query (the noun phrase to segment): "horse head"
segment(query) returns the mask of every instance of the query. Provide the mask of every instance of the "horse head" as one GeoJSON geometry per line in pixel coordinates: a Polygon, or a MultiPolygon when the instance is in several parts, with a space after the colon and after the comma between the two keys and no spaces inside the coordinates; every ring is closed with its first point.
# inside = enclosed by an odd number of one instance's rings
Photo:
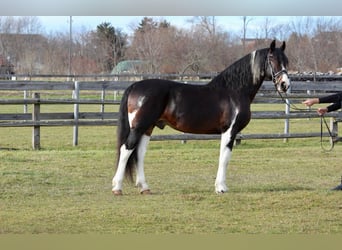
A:
{"type": "Polygon", "coordinates": [[[287,71],[286,67],[288,66],[288,59],[284,52],[286,46],[285,41],[282,44],[280,48],[276,48],[275,40],[273,40],[270,45],[270,47],[267,55],[266,66],[266,77],[267,77],[272,80],[276,87],[277,91],[282,92],[286,92],[290,86],[290,80],[287,71]]]}

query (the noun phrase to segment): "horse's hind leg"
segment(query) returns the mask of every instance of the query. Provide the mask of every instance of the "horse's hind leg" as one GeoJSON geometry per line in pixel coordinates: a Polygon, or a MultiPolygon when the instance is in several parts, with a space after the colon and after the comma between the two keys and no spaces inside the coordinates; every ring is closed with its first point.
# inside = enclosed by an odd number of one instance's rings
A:
{"type": "Polygon", "coordinates": [[[112,191],[114,195],[121,195],[122,193],[122,184],[124,179],[125,173],[126,163],[127,165],[128,160],[132,153],[134,149],[127,149],[126,145],[124,144],[123,144],[120,149],[120,156],[119,158],[117,170],[113,178],[112,183],[112,191]]]}
{"type": "Polygon", "coordinates": [[[146,182],[144,171],[144,159],[149,141],[150,141],[150,136],[146,135],[143,135],[140,140],[138,145],[137,152],[137,159],[136,178],[136,186],[140,189],[140,193],[143,194],[149,194],[150,192],[149,188],[146,182]]]}
{"type": "Polygon", "coordinates": [[[113,185],[112,191],[114,195],[122,195],[122,186],[128,161],[135,149],[136,149],[137,158],[136,169],[136,186],[140,188],[140,192],[143,194],[147,194],[150,192],[147,184],[145,179],[144,168],[144,159],[149,141],[150,141],[150,136],[142,134],[135,129],[132,129],[128,137],[126,142],[120,147],[120,153],[117,170],[113,178],[112,183],[112,187],[113,185]]]}
{"type": "Polygon", "coordinates": [[[122,144],[120,148],[120,152],[117,169],[112,181],[112,191],[114,195],[121,195],[122,193],[122,184],[125,176],[125,172],[127,165],[127,163],[130,157],[134,151],[141,137],[141,134],[135,130],[131,130],[127,139],[124,144],[122,144]]]}

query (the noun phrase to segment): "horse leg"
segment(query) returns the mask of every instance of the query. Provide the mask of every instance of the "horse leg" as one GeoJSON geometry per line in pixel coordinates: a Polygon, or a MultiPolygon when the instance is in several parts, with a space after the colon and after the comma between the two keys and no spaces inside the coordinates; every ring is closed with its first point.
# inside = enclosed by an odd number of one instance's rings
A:
{"type": "Polygon", "coordinates": [[[144,171],[144,159],[148,145],[150,140],[150,136],[146,135],[143,135],[140,140],[137,150],[137,158],[136,177],[136,186],[140,189],[140,193],[143,194],[149,194],[150,192],[149,188],[146,182],[144,171]]]}
{"type": "Polygon", "coordinates": [[[126,145],[124,144],[123,144],[120,149],[120,156],[119,158],[117,170],[114,177],[113,176],[112,185],[112,191],[114,195],[121,195],[122,193],[122,185],[124,178],[125,174],[125,170],[127,162],[132,153],[134,149],[127,149],[126,145]]]}
{"type": "Polygon", "coordinates": [[[228,191],[228,188],[226,184],[226,174],[229,162],[231,158],[233,146],[236,134],[233,130],[233,129],[237,115],[237,111],[236,114],[230,126],[226,132],[222,133],[221,138],[220,149],[219,164],[216,178],[215,183],[215,189],[216,193],[224,193],[228,191]]]}
{"type": "Polygon", "coordinates": [[[232,149],[226,145],[231,141],[225,137],[227,137],[227,132],[223,134],[222,134],[221,138],[220,153],[219,161],[219,165],[215,182],[215,189],[216,193],[224,193],[228,191],[228,188],[226,184],[226,174],[228,166],[228,164],[231,158],[232,153],[232,149]]]}
{"type": "Polygon", "coordinates": [[[114,195],[121,195],[122,193],[122,185],[125,175],[125,171],[127,167],[127,162],[139,143],[142,136],[140,132],[135,129],[131,129],[125,143],[122,144],[120,148],[120,152],[117,170],[115,175],[113,178],[112,183],[112,187],[113,185],[112,191],[114,195]]]}

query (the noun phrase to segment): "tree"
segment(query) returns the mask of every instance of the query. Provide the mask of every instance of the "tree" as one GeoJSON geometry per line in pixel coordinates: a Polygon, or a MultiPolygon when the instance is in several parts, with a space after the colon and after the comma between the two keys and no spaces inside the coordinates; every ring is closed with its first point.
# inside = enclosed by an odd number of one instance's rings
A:
{"type": "Polygon", "coordinates": [[[171,58],[170,48],[174,42],[173,36],[176,29],[165,20],[157,21],[152,18],[144,17],[135,30],[130,48],[127,54],[129,58],[133,59],[137,59],[145,61],[148,66],[147,72],[143,73],[151,73],[153,74],[158,73],[165,72],[169,73],[170,71],[168,64],[170,61],[169,55],[171,58]]]}
{"type": "Polygon", "coordinates": [[[98,49],[103,53],[99,53],[104,57],[104,66],[103,68],[105,72],[110,72],[117,63],[124,57],[127,44],[127,35],[119,29],[115,29],[110,23],[105,22],[97,26],[96,35],[98,49]]]}
{"type": "Polygon", "coordinates": [[[41,23],[37,17],[0,17],[0,35],[2,51],[1,50],[2,56],[10,58],[10,61],[14,64],[16,73],[27,73],[32,74],[37,73],[41,73],[43,66],[44,52],[40,47],[46,45],[46,38],[41,34],[41,23]]]}
{"type": "Polygon", "coordinates": [[[341,26],[341,19],[335,18],[336,17],[330,18],[298,17],[291,22],[289,26],[291,29],[292,33],[288,41],[289,48],[288,52],[288,56],[291,63],[292,67],[299,71],[311,71],[315,72],[320,71],[326,72],[331,70],[335,71],[337,67],[341,67],[341,59],[342,55],[341,46],[342,31],[341,26]]]}
{"type": "Polygon", "coordinates": [[[247,16],[243,16],[242,18],[243,22],[243,27],[242,31],[243,37],[242,36],[243,41],[242,39],[243,47],[243,53],[247,52],[246,51],[246,46],[245,42],[246,42],[247,27],[249,23],[252,19],[253,18],[247,18],[247,16]]]}
{"type": "Polygon", "coordinates": [[[317,51],[316,52],[317,64],[317,68],[321,71],[326,72],[331,71],[335,71],[337,68],[342,66],[342,52],[341,48],[342,42],[342,20],[340,19],[328,17],[321,17],[316,20],[315,31],[312,41],[313,50],[317,51]]]}
{"type": "Polygon", "coordinates": [[[188,55],[188,64],[191,65],[191,58],[195,64],[199,67],[199,72],[217,72],[223,69],[231,63],[237,58],[235,49],[231,48],[232,44],[232,36],[227,32],[223,31],[219,25],[217,24],[216,17],[200,16],[192,19],[192,24],[193,24],[189,33],[191,41],[191,49],[186,52],[188,55]]]}
{"type": "Polygon", "coordinates": [[[144,17],[139,24],[139,25],[136,31],[144,33],[145,32],[147,32],[157,28],[158,27],[158,23],[152,18],[146,17],[144,17]]]}

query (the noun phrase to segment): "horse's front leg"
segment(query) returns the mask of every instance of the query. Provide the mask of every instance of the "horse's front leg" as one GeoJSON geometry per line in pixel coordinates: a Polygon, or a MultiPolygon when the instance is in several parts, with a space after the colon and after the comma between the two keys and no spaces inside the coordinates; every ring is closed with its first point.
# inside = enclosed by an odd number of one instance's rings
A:
{"type": "Polygon", "coordinates": [[[229,162],[231,158],[232,152],[232,148],[229,147],[228,144],[230,145],[230,140],[226,138],[228,134],[224,133],[221,137],[220,153],[219,160],[219,164],[216,178],[215,183],[215,189],[216,193],[224,193],[228,191],[228,188],[226,184],[226,174],[229,162]]]}
{"type": "Polygon", "coordinates": [[[230,126],[226,132],[222,133],[221,138],[220,149],[219,164],[216,178],[215,183],[215,189],[216,193],[224,193],[228,191],[228,188],[226,184],[226,174],[229,162],[231,158],[234,141],[236,136],[236,132],[233,131],[233,129],[238,112],[237,111],[235,117],[233,120],[230,126]]]}

